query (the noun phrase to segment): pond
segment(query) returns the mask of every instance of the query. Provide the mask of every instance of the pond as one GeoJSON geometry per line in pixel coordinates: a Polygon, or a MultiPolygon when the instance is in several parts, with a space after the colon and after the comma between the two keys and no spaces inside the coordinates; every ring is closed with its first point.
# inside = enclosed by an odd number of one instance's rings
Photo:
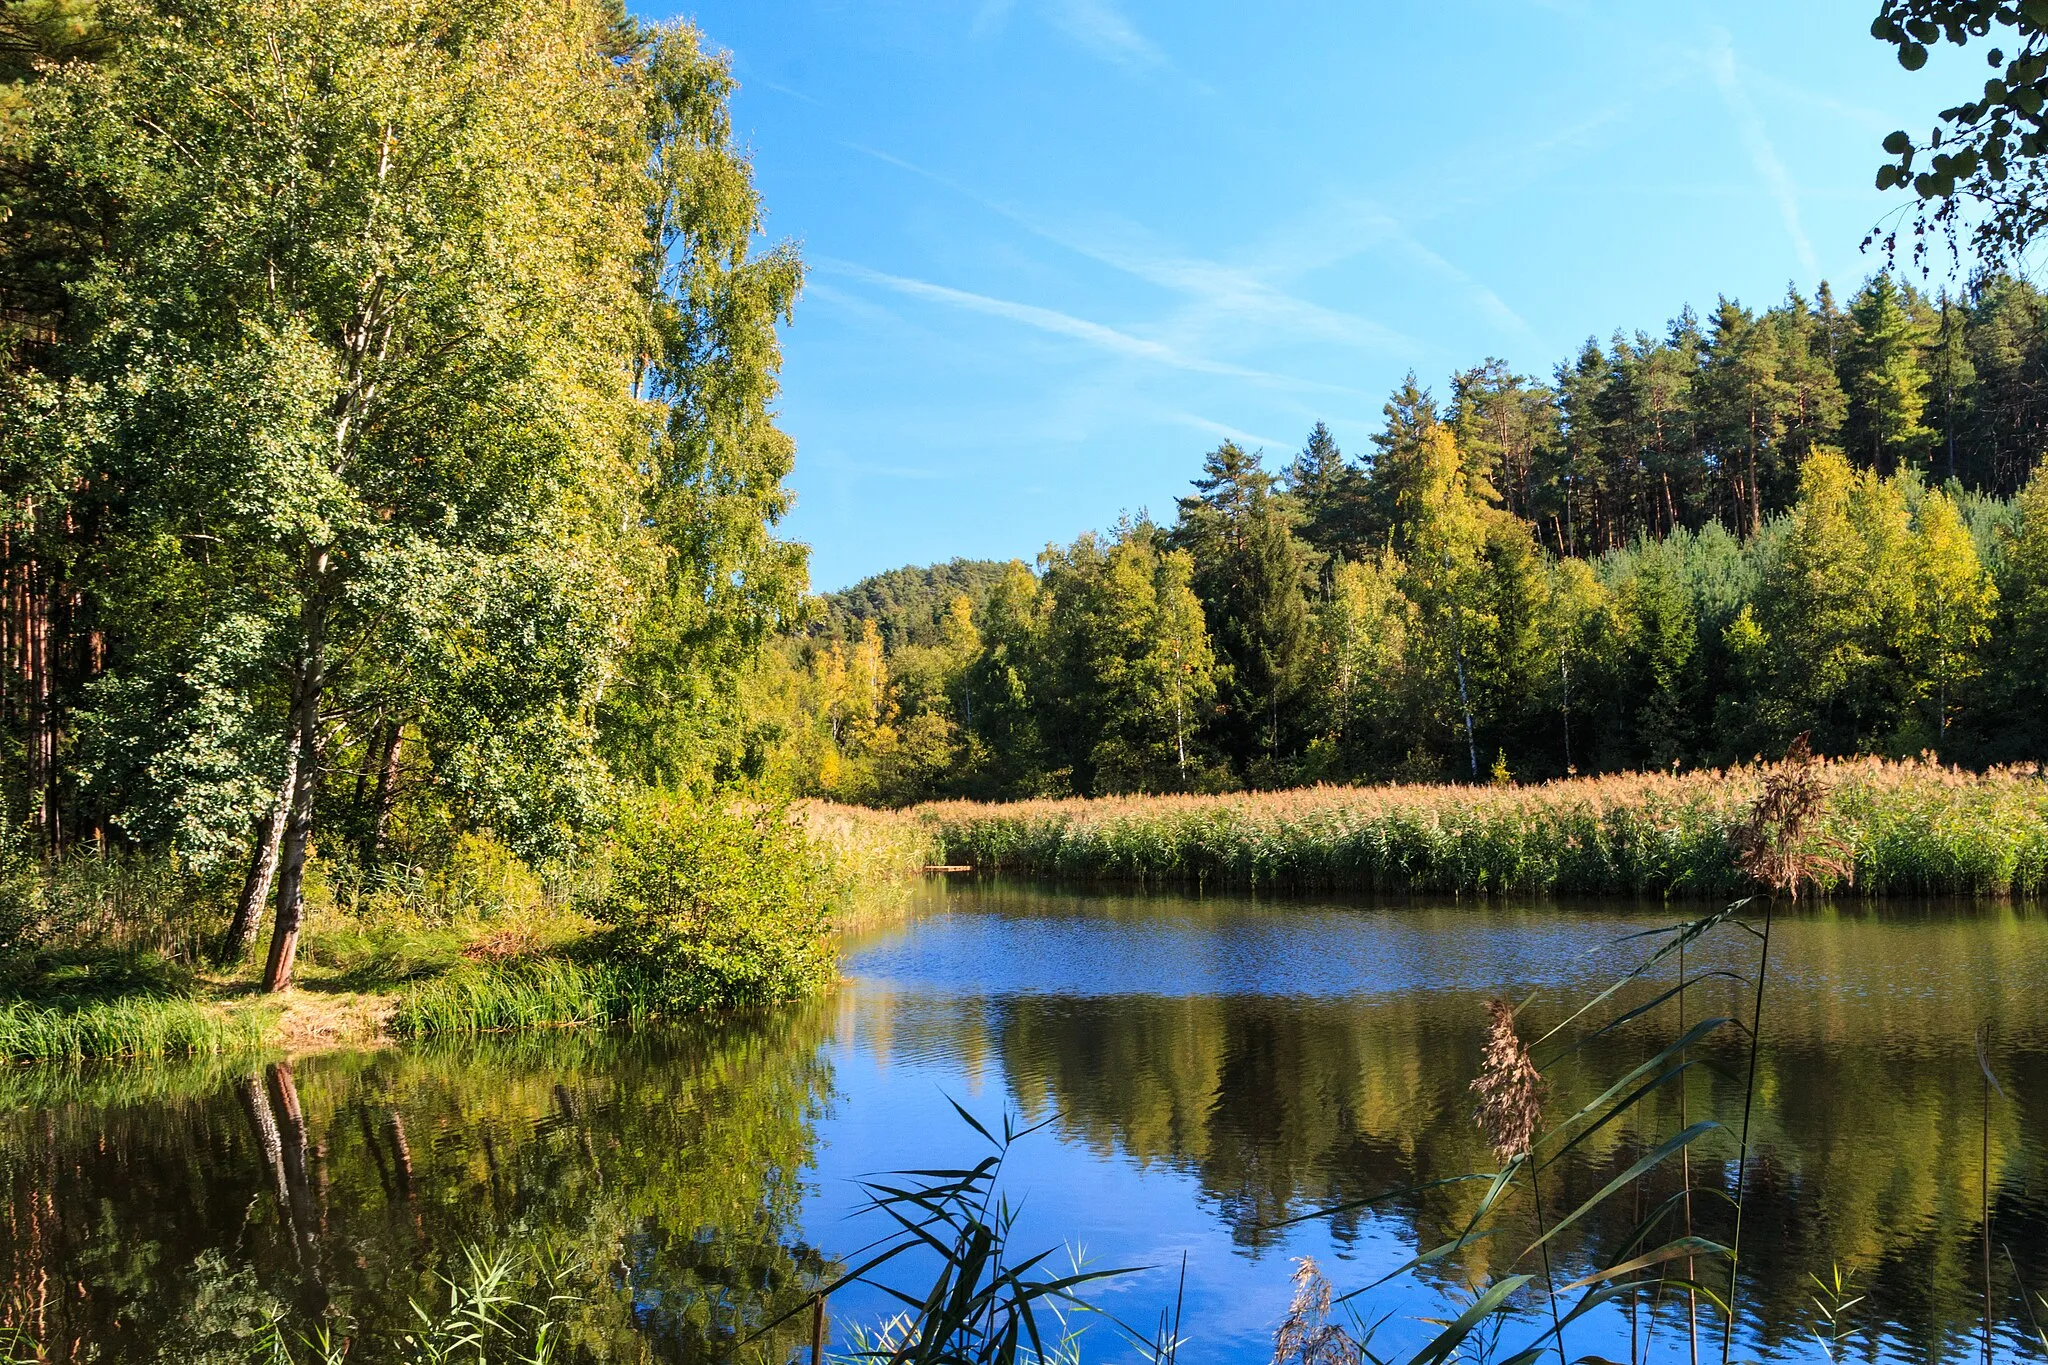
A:
{"type": "MultiPolygon", "coordinates": [[[[616,1036],[553,1033],[296,1061],[9,1073],[0,1160],[9,1206],[0,1234],[0,1347],[61,1360],[246,1361],[263,1321],[280,1313],[296,1334],[327,1321],[358,1337],[351,1360],[391,1359],[418,1302],[439,1305],[467,1250],[519,1247],[524,1290],[561,1293],[572,1358],[663,1362],[732,1358],[736,1339],[804,1298],[884,1228],[860,1212],[863,1174],[966,1164],[988,1150],[953,1104],[995,1128],[1006,1114],[1043,1126],[1010,1149],[1003,1184],[1021,1204],[1014,1245],[1142,1271],[1103,1283],[1099,1304],[1145,1332],[1178,1303],[1185,1361],[1267,1360],[1298,1257],[1314,1256],[1340,1292],[1365,1287],[1463,1225],[1473,1187],[1448,1184],[1362,1208],[1369,1197],[1490,1166],[1471,1096],[1491,996],[1524,1001],[1523,1022],[1547,1029],[1612,981],[1679,912],[1659,906],[1382,905],[1103,895],[964,881],[927,886],[907,921],[849,943],[845,985],[825,1002],[769,1017],[616,1036]]],[[[1919,1361],[1966,1358],[1984,1350],[1983,1199],[1990,1197],[1995,1356],[2039,1359],[2026,1299],[2048,1288],[2048,917],[2008,905],[1849,905],[1778,917],[1758,1063],[1737,1357],[1826,1361],[1823,1281],[1844,1275],[1841,1355],[1919,1361]]],[[[1686,1120],[1740,1121],[1747,1050],[1740,1029],[1725,1025],[1693,1051],[1703,1065],[1569,1152],[1544,1178],[1550,1215],[1578,1206],[1686,1120]]],[[[1381,1354],[1414,1347],[1532,1239],[1531,1210],[1498,1237],[1353,1300],[1381,1354]]],[[[1549,1066],[1546,1113],[1569,1113],[1677,1036],[1670,1002],[1549,1066]]],[[[1562,1283],[1614,1255],[1638,1214],[1680,1187],[1674,1158],[1554,1240],[1552,1273],[1562,1283]]],[[[1700,1231],[1725,1233],[1735,1142],[1717,1133],[1689,1157],[1700,1231]]],[[[1649,1324],[1610,1310],[1567,1329],[1571,1356],[1642,1357],[1649,1324]]],[[[834,1346],[889,1312],[880,1293],[847,1289],[832,1300],[834,1346]]],[[[1694,970],[1752,971],[1757,944],[1735,929],[1693,951],[1694,970]]],[[[1716,975],[1690,996],[1692,1018],[1747,1011],[1739,982],[1716,975]]],[[[1667,1313],[1646,1347],[1658,1359],[1690,1359],[1684,1320],[1667,1313]]],[[[808,1349],[801,1314],[769,1339],[774,1358],[808,1349]]],[[[1099,1323],[1087,1335],[1094,1359],[1136,1358],[1099,1323]]],[[[1651,1000],[1673,977],[1626,987],[1608,1012],[1651,1000]]],[[[1714,1314],[1703,1306],[1700,1352],[1720,1358],[1714,1314]]],[[[1505,1356],[1537,1328],[1509,1322],[1495,1345],[1505,1356]]]]}

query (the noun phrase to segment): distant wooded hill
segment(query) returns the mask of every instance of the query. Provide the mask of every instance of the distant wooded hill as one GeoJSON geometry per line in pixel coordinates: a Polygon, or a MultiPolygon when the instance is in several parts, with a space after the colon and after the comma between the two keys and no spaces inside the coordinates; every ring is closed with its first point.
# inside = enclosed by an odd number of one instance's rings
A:
{"type": "Polygon", "coordinates": [[[885,649],[892,654],[902,646],[930,644],[938,637],[940,623],[957,597],[968,597],[978,616],[991,588],[1004,575],[1005,561],[958,559],[927,566],[907,566],[870,576],[846,588],[816,598],[817,611],[808,633],[815,638],[845,640],[859,636],[862,621],[875,620],[885,649]]]}

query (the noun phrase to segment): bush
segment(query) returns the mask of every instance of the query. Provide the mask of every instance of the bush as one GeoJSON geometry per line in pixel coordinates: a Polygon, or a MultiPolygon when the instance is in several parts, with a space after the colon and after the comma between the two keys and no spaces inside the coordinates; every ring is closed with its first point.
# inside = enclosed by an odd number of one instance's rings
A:
{"type": "Polygon", "coordinates": [[[168,858],[134,853],[103,853],[87,845],[48,862],[37,859],[11,831],[0,835],[0,960],[32,959],[67,952],[147,953],[183,963],[197,963],[225,925],[229,904],[222,884],[208,881],[168,858]]]}
{"type": "Polygon", "coordinates": [[[609,888],[589,909],[609,929],[607,953],[619,968],[634,978],[634,995],[652,1012],[663,1013],[787,1001],[808,994],[833,979],[837,955],[830,933],[833,910],[846,890],[826,853],[785,808],[715,800],[644,808],[625,819],[613,849],[609,888]]]}

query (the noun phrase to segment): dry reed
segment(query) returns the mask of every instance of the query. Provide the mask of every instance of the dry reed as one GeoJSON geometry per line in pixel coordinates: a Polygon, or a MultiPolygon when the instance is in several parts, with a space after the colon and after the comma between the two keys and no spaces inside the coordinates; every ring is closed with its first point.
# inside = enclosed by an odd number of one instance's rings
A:
{"type": "Polygon", "coordinates": [[[1469,1087],[1481,1097],[1475,1117],[1498,1161],[1504,1165],[1527,1152],[1541,1116],[1544,1082],[1516,1030],[1513,1010],[1504,1000],[1494,999],[1488,1005],[1490,1019],[1479,1074],[1469,1087]]]}
{"type": "MultiPolygon", "coordinates": [[[[951,862],[1032,876],[1090,881],[1282,890],[1394,893],[1716,896],[1739,894],[1753,883],[1741,860],[1743,839],[1770,768],[1748,767],[1677,774],[1632,774],[1503,787],[1430,786],[1328,787],[1217,796],[1147,796],[986,804],[950,801],[912,808],[951,862]]],[[[1974,773],[1926,761],[1813,760],[1812,779],[1825,788],[1828,809],[1808,835],[1839,852],[1839,868],[1815,865],[1820,890],[1875,895],[2025,896],[2048,892],[2048,780],[2031,764],[1974,773]]]]}
{"type": "Polygon", "coordinates": [[[1292,1279],[1294,1291],[1288,1314],[1276,1331],[1272,1365],[1360,1365],[1361,1349],[1341,1325],[1329,1322],[1333,1296],[1331,1285],[1312,1257],[1301,1257],[1292,1279]]]}

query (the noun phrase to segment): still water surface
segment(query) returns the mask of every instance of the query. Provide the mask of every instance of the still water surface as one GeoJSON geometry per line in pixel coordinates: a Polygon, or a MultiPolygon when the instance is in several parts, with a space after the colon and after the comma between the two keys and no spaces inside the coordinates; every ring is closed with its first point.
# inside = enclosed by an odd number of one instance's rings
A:
{"type": "MultiPolygon", "coordinates": [[[[850,943],[844,988],[822,1004],[762,1019],[623,1037],[552,1035],[306,1059],[291,1065],[13,1072],[0,1144],[9,1211],[0,1232],[0,1345],[15,1328],[60,1360],[242,1361],[265,1314],[352,1325],[361,1361],[378,1359],[469,1246],[520,1245],[576,1294],[570,1333],[581,1359],[676,1361],[729,1358],[736,1334],[802,1298],[881,1228],[859,1215],[861,1174],[964,1163],[982,1153],[953,1100],[992,1125],[1006,1113],[1048,1125],[1012,1149],[1005,1184],[1022,1202],[1019,1248],[1067,1245],[1094,1265],[1156,1267],[1110,1284],[1101,1304],[1145,1328],[1180,1296],[1186,1361],[1265,1360],[1297,1257],[1316,1256],[1340,1290],[1362,1287],[1457,1230],[1473,1196],[1459,1186],[1334,1215],[1316,1211],[1487,1165],[1469,1094],[1489,996],[1529,999],[1522,1019],[1545,1028],[1609,982],[1643,950],[1622,937],[1676,918],[1660,907],[1376,906],[1071,894],[999,885],[932,886],[908,922],[850,943]]],[[[1754,1126],[1740,1356],[1822,1362],[1813,1276],[1853,1275],[1845,1357],[1959,1361],[1980,1351],[1986,1087],[1975,1040],[1987,1028],[1989,1180],[1999,1358],[2040,1359],[2021,1294],[2048,1289],[2048,917],[2008,907],[1899,906],[1803,912],[1777,921],[1754,1126]]],[[[1384,1351],[1419,1344],[1476,1278],[1502,1270],[1530,1236],[1525,1226],[1421,1280],[1408,1276],[1358,1300],[1384,1351]]],[[[1674,1088],[1571,1152],[1544,1191],[1551,1211],[1576,1205],[1680,1124],[1674,1088]]],[[[1668,1005],[1550,1067],[1550,1112],[1582,1103],[1675,1036],[1668,1005]]],[[[1614,1254],[1635,1214],[1677,1186],[1674,1167],[1607,1205],[1558,1247],[1560,1276],[1614,1254]]],[[[1743,1043],[1724,1028],[1683,1098],[1685,1120],[1740,1116],[1743,1043]]],[[[1630,1359],[1630,1325],[1618,1313],[1577,1328],[1570,1353],[1630,1359]]],[[[1709,1140],[1692,1165],[1698,1185],[1729,1183],[1733,1142],[1709,1140]]],[[[834,1300],[835,1334],[886,1311],[878,1294],[847,1292],[834,1300]]],[[[1732,933],[1691,965],[1750,970],[1755,943],[1732,933]]],[[[1736,984],[1717,977],[1692,1000],[1693,1018],[1740,1007],[1736,984]]],[[[1683,1328],[1667,1317],[1652,1344],[1657,1359],[1685,1359],[1683,1328]]],[[[1702,1196],[1700,1230],[1717,1234],[1726,1214],[1702,1196]]],[[[1505,1355],[1535,1328],[1513,1323],[1498,1343],[1505,1355]]],[[[1096,1328],[1090,1337],[1104,1359],[1125,1356],[1096,1328]]],[[[1618,999],[1638,1004],[1659,989],[1643,982],[1618,999]]]]}

